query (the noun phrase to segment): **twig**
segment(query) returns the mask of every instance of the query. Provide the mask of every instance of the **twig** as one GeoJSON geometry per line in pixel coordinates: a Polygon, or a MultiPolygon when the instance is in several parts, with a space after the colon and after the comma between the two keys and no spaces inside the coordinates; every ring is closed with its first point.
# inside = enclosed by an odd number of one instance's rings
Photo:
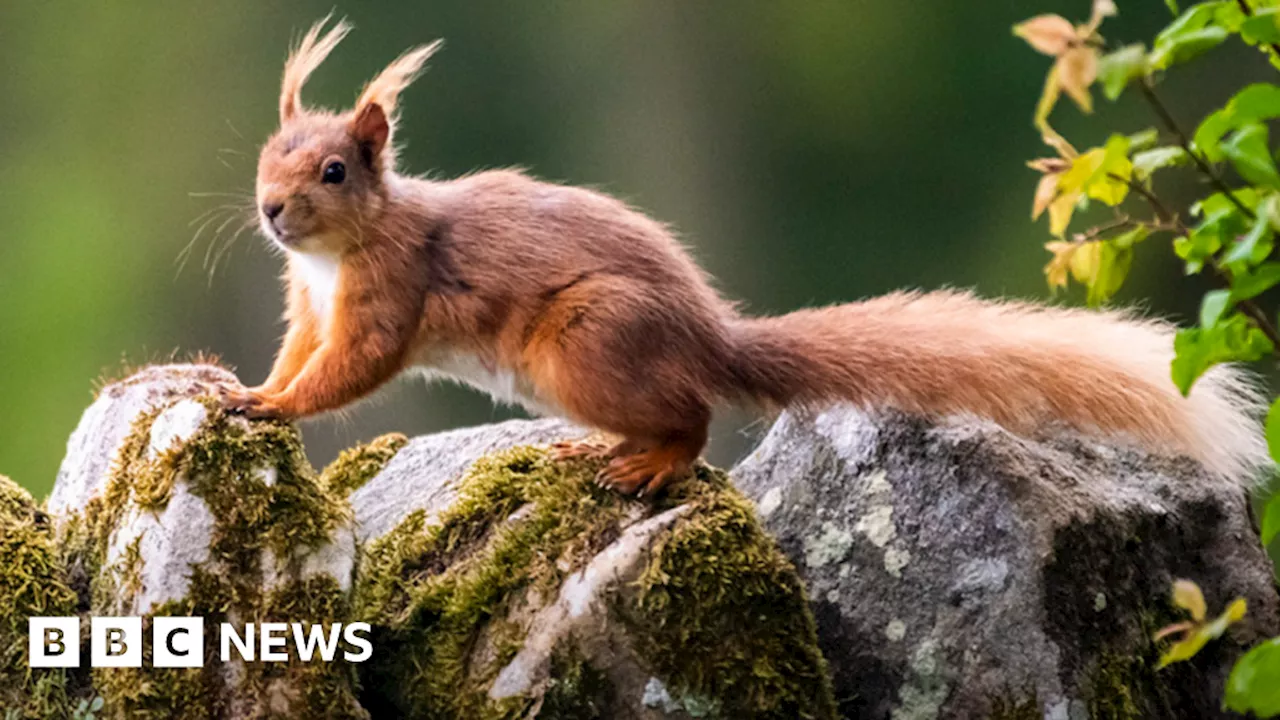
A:
{"type": "MultiPolygon", "coordinates": [[[[1125,180],[1116,174],[1108,174],[1113,179],[1127,183],[1131,190],[1142,196],[1152,208],[1161,224],[1178,233],[1184,235],[1190,232],[1189,228],[1179,220],[1176,214],[1172,213],[1154,193],[1134,179],[1125,180]]],[[[1276,353],[1280,355],[1280,331],[1270,320],[1266,312],[1252,299],[1245,299],[1236,303],[1240,310],[1252,319],[1273,344],[1276,353]]],[[[1220,281],[1230,289],[1231,276],[1228,270],[1218,263],[1217,258],[1210,258],[1210,266],[1220,281]]]]}
{"type": "Polygon", "coordinates": [[[1273,344],[1274,352],[1280,352],[1280,334],[1264,312],[1253,300],[1249,299],[1236,303],[1240,310],[1249,316],[1273,344]]]}
{"type": "Polygon", "coordinates": [[[1173,230],[1184,234],[1190,231],[1181,221],[1175,213],[1171,212],[1153,193],[1138,181],[1131,178],[1127,179],[1113,173],[1108,173],[1108,177],[1114,180],[1126,183],[1131,190],[1144,198],[1156,214],[1159,221],[1173,230]]]}
{"type": "Polygon", "coordinates": [[[1252,220],[1256,217],[1253,212],[1239,200],[1222,178],[1208,163],[1205,158],[1194,151],[1188,138],[1161,100],[1156,95],[1150,78],[1144,78],[1139,84],[1144,96],[1170,133],[1172,133],[1180,146],[1197,165],[1201,171],[1217,189],[1247,217],[1252,220]]]}
{"type": "Polygon", "coordinates": [[[1095,240],[1108,233],[1121,230],[1128,230],[1140,224],[1134,221],[1127,215],[1119,214],[1113,222],[1092,227],[1081,233],[1076,233],[1072,240],[1077,243],[1083,243],[1095,240]]]}

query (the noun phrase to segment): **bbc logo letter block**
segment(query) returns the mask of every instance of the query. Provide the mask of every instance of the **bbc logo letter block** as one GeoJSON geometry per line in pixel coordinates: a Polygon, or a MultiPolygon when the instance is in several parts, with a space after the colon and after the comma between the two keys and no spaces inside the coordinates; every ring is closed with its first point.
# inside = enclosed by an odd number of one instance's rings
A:
{"type": "MultiPolygon", "coordinates": [[[[142,617],[93,617],[90,628],[90,664],[94,667],[141,667],[143,658],[143,638],[142,617]]],[[[166,668],[181,667],[201,667],[204,662],[203,619],[198,617],[155,617],[152,629],[153,666],[166,668]]],[[[80,619],[76,617],[32,617],[29,621],[29,654],[31,667],[78,667],[80,663],[80,619]]]]}

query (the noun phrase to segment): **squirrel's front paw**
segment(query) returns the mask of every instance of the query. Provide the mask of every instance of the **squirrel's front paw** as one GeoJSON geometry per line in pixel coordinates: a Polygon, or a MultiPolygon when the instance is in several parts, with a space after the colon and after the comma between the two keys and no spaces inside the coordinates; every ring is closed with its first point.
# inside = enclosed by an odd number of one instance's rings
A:
{"type": "Polygon", "coordinates": [[[268,396],[256,388],[233,388],[223,386],[220,390],[220,397],[223,407],[230,412],[242,415],[251,419],[276,419],[284,415],[281,408],[268,396]]]}

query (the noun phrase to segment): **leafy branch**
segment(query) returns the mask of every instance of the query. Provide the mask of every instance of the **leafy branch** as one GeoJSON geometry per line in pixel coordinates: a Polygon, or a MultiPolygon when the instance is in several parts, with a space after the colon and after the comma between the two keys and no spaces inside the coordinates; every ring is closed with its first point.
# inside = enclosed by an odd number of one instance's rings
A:
{"type": "MultiPolygon", "coordinates": [[[[1176,0],[1165,0],[1175,17],[1147,46],[1140,42],[1112,49],[1099,34],[1103,21],[1118,13],[1113,0],[1093,0],[1089,20],[1076,25],[1058,15],[1039,15],[1015,27],[1013,32],[1053,60],[1032,120],[1052,154],[1027,163],[1040,174],[1032,204],[1032,219],[1048,214],[1051,258],[1043,270],[1051,290],[1057,292],[1074,282],[1084,287],[1089,305],[1104,305],[1123,286],[1134,261],[1136,248],[1154,234],[1167,235],[1188,276],[1209,269],[1221,286],[1202,297],[1198,325],[1177,332],[1170,377],[1184,395],[1209,368],[1223,362],[1253,362],[1278,353],[1280,338],[1273,312],[1262,304],[1264,294],[1280,285],[1280,259],[1275,258],[1276,235],[1280,230],[1280,169],[1270,142],[1268,122],[1280,118],[1280,85],[1261,82],[1241,88],[1188,132],[1156,90],[1165,73],[1193,61],[1233,38],[1258,49],[1272,66],[1280,70],[1280,0],[1208,0],[1179,11],[1176,0]],[[1111,135],[1102,146],[1079,150],[1052,127],[1050,117],[1063,94],[1084,113],[1092,113],[1095,85],[1112,102],[1133,86],[1150,108],[1158,128],[1111,135]],[[1154,177],[1188,167],[1212,192],[1186,207],[1168,201],[1156,189],[1154,177]],[[1089,213],[1094,202],[1111,207],[1112,218],[1071,233],[1074,216],[1089,213]],[[1124,210],[1131,196],[1139,198],[1146,208],[1124,210]]],[[[1280,716],[1280,641],[1280,637],[1257,646],[1239,660],[1228,683],[1225,706],[1261,717],[1280,716]]],[[[1157,638],[1180,636],[1162,657],[1161,665],[1188,659],[1244,614],[1243,602],[1232,603],[1221,616],[1210,620],[1199,588],[1187,580],[1175,584],[1175,601],[1189,612],[1190,619],[1167,628],[1157,638]]],[[[1265,547],[1280,538],[1280,495],[1269,499],[1261,516],[1261,540],[1265,547]]],[[[1276,400],[1267,416],[1266,433],[1271,456],[1280,464],[1280,400],[1276,400]]]]}

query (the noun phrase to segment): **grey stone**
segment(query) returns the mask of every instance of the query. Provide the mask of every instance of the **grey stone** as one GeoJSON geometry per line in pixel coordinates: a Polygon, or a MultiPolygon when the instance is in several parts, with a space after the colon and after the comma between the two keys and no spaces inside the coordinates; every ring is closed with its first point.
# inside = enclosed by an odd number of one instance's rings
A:
{"type": "Polygon", "coordinates": [[[104,387],[93,404],[86,410],[67,444],[67,452],[58,472],[56,481],[47,503],[48,511],[55,513],[82,506],[104,489],[116,451],[129,433],[134,420],[138,415],[179,398],[185,398],[214,392],[220,384],[239,384],[234,375],[227,370],[209,365],[176,364],[149,367],[123,380],[104,387]]]}
{"type": "Polygon", "coordinates": [[[1219,717],[1224,680],[1234,658],[1255,639],[1277,633],[1277,596],[1270,566],[1250,522],[1243,490],[1207,474],[1192,461],[1155,457],[1064,434],[1038,440],[1023,439],[981,419],[963,418],[935,423],[895,413],[836,408],[814,416],[784,413],[759,447],[731,473],[737,485],[769,511],[762,516],[806,581],[843,715],[852,718],[987,718],[997,699],[1014,705],[1034,696],[1044,717],[1087,716],[1089,707],[1115,700],[1113,682],[1125,685],[1140,717],[1219,717]],[[1249,602],[1249,618],[1194,659],[1154,674],[1151,632],[1176,617],[1168,601],[1171,581],[1182,576],[1200,583],[1214,612],[1239,595],[1249,602]],[[852,546],[830,548],[848,534],[852,546]]]}
{"type": "Polygon", "coordinates": [[[522,445],[537,445],[586,436],[587,431],[568,422],[556,419],[516,420],[416,437],[403,447],[379,474],[351,494],[350,501],[355,513],[359,540],[363,542],[378,538],[393,528],[412,512],[424,508],[431,518],[456,498],[456,483],[475,460],[494,452],[522,445]]]}

